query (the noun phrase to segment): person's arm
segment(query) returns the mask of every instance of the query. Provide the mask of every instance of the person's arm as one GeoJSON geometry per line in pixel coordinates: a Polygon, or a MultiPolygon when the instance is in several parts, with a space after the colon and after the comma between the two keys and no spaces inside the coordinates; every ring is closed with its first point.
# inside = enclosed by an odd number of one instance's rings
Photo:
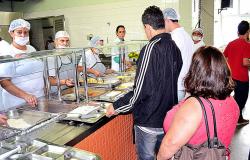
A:
{"type": "Polygon", "coordinates": [[[91,73],[95,75],[97,77],[101,76],[102,75],[100,71],[99,73],[99,71],[92,68],[87,68],[87,73],[91,73]]]}
{"type": "Polygon", "coordinates": [[[6,124],[7,118],[5,115],[0,114],[0,124],[6,124]]]}
{"type": "Polygon", "coordinates": [[[144,53],[144,49],[143,49],[139,57],[138,62],[138,68],[137,68],[135,84],[133,91],[129,92],[125,95],[113,103],[113,105],[110,105],[107,111],[107,116],[111,116],[113,114],[124,113],[130,111],[135,105],[137,103],[145,100],[152,96],[153,92],[153,84],[156,83],[153,74],[154,73],[153,68],[154,63],[153,56],[156,55],[156,49],[152,49],[149,53],[149,51],[144,53]],[[143,58],[144,56],[149,57],[150,55],[150,59],[144,58],[143,58]],[[142,70],[140,69],[143,65],[144,70],[140,71],[142,70]]]}
{"type": "MultiPolygon", "coordinates": [[[[64,80],[60,80],[60,85],[65,85],[69,87],[74,86],[73,80],[71,79],[62,79],[64,80]]],[[[57,79],[53,76],[49,76],[49,80],[51,85],[54,86],[58,85],[57,84],[57,79]]]]}
{"type": "Polygon", "coordinates": [[[250,67],[250,58],[243,58],[243,66],[248,67],[250,67]]]}
{"type": "Polygon", "coordinates": [[[23,99],[32,106],[36,106],[37,104],[37,98],[33,95],[29,94],[21,89],[19,88],[10,81],[12,80],[4,80],[0,82],[2,87],[11,94],[15,96],[23,99]]]}
{"type": "Polygon", "coordinates": [[[173,121],[169,129],[163,139],[157,156],[157,160],[164,160],[169,159],[183,146],[187,143],[194,134],[199,126],[201,122],[202,116],[202,110],[200,106],[200,103],[193,97],[191,97],[184,102],[183,106],[181,106],[174,116],[173,121]]]}

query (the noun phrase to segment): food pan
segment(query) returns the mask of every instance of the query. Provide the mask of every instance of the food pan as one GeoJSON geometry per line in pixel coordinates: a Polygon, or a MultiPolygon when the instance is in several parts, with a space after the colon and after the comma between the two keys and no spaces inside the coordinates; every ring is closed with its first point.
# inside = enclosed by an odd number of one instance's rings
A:
{"type": "Polygon", "coordinates": [[[106,112],[106,107],[111,103],[101,102],[103,103],[97,102],[90,102],[90,103],[82,105],[74,110],[68,113],[66,118],[62,119],[64,120],[75,121],[87,123],[91,123],[89,124],[95,123],[103,117],[104,117],[106,112]]]}
{"type": "Polygon", "coordinates": [[[11,110],[7,111],[6,115],[8,115],[7,123],[9,128],[11,128],[21,130],[25,130],[34,126],[39,123],[40,123],[49,119],[54,116],[52,114],[47,112],[42,112],[33,110],[29,110],[21,109],[21,108],[19,109],[11,110]]]}
{"type": "Polygon", "coordinates": [[[67,160],[72,160],[70,159],[79,160],[100,160],[100,157],[92,153],[85,151],[74,148],[73,148],[68,151],[64,153],[64,159],[67,160]]]}
{"type": "Polygon", "coordinates": [[[123,83],[116,87],[115,89],[118,90],[128,90],[132,88],[133,88],[134,82],[125,82],[127,83],[123,83]]]}
{"type": "Polygon", "coordinates": [[[101,88],[113,88],[119,85],[120,83],[121,85],[121,81],[118,79],[114,77],[102,77],[104,78],[100,78],[96,80],[92,78],[88,79],[88,86],[92,87],[101,88]]]}
{"type": "Polygon", "coordinates": [[[62,155],[67,151],[67,148],[53,145],[47,145],[43,147],[36,151],[34,154],[39,155],[46,157],[53,158],[51,159],[56,159],[60,157],[62,155]]]}
{"type": "Polygon", "coordinates": [[[115,101],[124,95],[125,92],[118,90],[112,90],[114,91],[110,91],[94,99],[100,101],[113,102],[115,101]]]}

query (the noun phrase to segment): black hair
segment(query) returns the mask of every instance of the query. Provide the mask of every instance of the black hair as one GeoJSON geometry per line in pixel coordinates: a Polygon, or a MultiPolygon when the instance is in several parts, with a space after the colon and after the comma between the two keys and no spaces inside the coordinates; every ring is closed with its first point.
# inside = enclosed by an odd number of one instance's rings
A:
{"type": "Polygon", "coordinates": [[[125,30],[125,26],[123,25],[118,25],[116,28],[116,33],[118,33],[119,28],[124,28],[125,30]]]}
{"type": "Polygon", "coordinates": [[[248,22],[243,20],[243,21],[240,22],[238,26],[238,31],[239,35],[243,35],[246,34],[249,29],[249,23],[248,22]]]}
{"type": "Polygon", "coordinates": [[[164,17],[162,12],[159,7],[155,6],[148,6],[150,7],[146,8],[142,16],[142,23],[145,25],[146,24],[150,25],[153,29],[157,30],[160,29],[164,29],[165,27],[164,17]]]}

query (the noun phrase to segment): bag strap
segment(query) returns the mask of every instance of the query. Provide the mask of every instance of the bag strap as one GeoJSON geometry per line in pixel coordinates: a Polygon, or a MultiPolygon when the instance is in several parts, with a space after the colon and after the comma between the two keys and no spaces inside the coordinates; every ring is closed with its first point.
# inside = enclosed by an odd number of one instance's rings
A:
{"type": "Polygon", "coordinates": [[[217,131],[216,118],[214,109],[213,105],[210,100],[206,99],[205,99],[210,105],[210,107],[212,111],[213,120],[214,128],[214,134],[213,143],[213,147],[218,147],[219,145],[217,131]]]}
{"type": "Polygon", "coordinates": [[[202,101],[199,97],[195,96],[191,96],[187,98],[194,97],[199,101],[199,102],[203,111],[204,117],[206,128],[207,136],[208,148],[211,148],[210,138],[210,134],[208,122],[206,110],[202,101]]]}

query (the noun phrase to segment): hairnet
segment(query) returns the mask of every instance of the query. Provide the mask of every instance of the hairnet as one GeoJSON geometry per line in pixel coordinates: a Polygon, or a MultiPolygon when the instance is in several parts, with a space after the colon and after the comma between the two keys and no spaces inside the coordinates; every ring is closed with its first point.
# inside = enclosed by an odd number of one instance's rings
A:
{"type": "Polygon", "coordinates": [[[175,9],[171,8],[167,8],[163,10],[163,14],[165,19],[168,18],[166,19],[176,20],[180,20],[180,16],[175,9]]]}
{"type": "Polygon", "coordinates": [[[55,39],[65,37],[69,38],[69,34],[65,31],[58,31],[55,35],[55,39]]]}
{"type": "Polygon", "coordinates": [[[194,30],[193,28],[192,34],[194,32],[198,32],[202,34],[203,36],[203,30],[200,28],[195,28],[194,30]]]}
{"type": "Polygon", "coordinates": [[[8,32],[11,32],[18,28],[22,28],[20,27],[27,28],[29,31],[30,29],[30,23],[26,21],[23,19],[15,19],[17,20],[13,20],[10,25],[9,28],[8,32]]]}
{"type": "Polygon", "coordinates": [[[91,38],[90,43],[90,47],[97,47],[98,45],[98,41],[103,40],[98,36],[93,36],[95,37],[91,38]]]}

